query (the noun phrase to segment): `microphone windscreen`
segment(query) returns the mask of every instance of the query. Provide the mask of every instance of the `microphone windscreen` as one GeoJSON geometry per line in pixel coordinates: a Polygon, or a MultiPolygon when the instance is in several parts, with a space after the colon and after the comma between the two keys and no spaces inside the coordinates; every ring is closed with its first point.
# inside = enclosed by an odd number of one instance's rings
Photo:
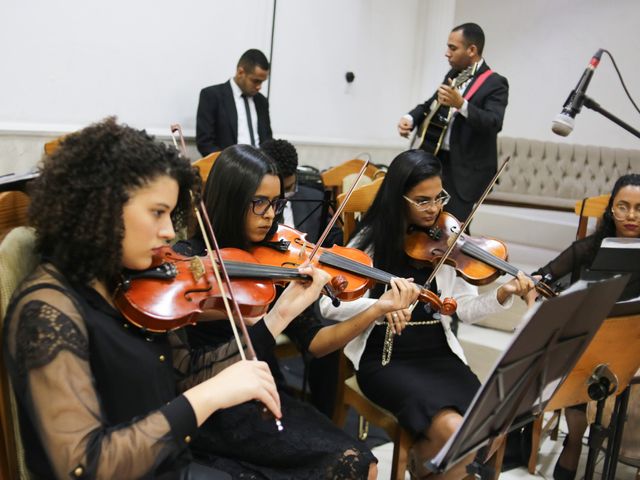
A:
{"type": "Polygon", "coordinates": [[[560,136],[568,136],[572,132],[575,123],[575,119],[570,116],[563,113],[559,113],[555,118],[552,123],[552,132],[560,136]]]}

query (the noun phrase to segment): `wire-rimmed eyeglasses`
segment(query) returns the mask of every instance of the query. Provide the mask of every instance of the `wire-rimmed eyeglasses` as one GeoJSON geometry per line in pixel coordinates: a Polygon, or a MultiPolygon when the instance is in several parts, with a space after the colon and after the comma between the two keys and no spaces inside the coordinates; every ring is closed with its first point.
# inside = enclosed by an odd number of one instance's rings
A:
{"type": "Polygon", "coordinates": [[[404,195],[403,194],[404,199],[408,202],[415,208],[419,211],[424,211],[431,207],[440,207],[446,205],[449,201],[451,197],[444,189],[434,198],[432,199],[427,198],[418,202],[404,195]]]}
{"type": "Polygon", "coordinates": [[[621,221],[629,218],[632,212],[640,219],[640,204],[632,207],[623,203],[620,204],[617,204],[612,207],[611,212],[615,219],[621,221]]]}

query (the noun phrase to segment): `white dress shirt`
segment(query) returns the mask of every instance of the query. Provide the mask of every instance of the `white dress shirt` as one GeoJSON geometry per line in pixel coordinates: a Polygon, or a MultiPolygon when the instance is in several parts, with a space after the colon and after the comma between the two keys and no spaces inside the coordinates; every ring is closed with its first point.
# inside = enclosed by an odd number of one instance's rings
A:
{"type": "MultiPolygon", "coordinates": [[[[251,139],[248,124],[244,100],[241,90],[232,76],[230,81],[237,113],[237,143],[251,145],[251,139]]],[[[248,102],[251,115],[255,145],[256,147],[260,145],[260,140],[258,130],[258,119],[255,104],[253,97],[247,97],[248,102]]]]}

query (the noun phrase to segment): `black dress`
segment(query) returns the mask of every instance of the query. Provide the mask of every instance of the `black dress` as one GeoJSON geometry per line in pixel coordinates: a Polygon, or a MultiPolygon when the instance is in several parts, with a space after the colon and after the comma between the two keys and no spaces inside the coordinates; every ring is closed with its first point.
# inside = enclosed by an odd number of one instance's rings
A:
{"type": "MultiPolygon", "coordinates": [[[[357,378],[360,388],[369,399],[393,413],[403,427],[417,436],[423,434],[429,426],[433,417],[443,408],[452,408],[463,415],[480,385],[475,373],[449,348],[442,324],[438,322],[430,325],[408,326],[401,334],[394,337],[391,361],[384,367],[381,362],[386,326],[376,325],[368,338],[364,352],[360,360],[357,378]]],[[[416,283],[424,284],[431,272],[430,268],[417,268],[407,266],[392,273],[400,277],[414,279],[416,283]]],[[[419,305],[413,310],[412,321],[428,321],[434,318],[419,305]]],[[[372,292],[372,298],[378,298],[382,293],[382,289],[378,288],[372,292]]]]}
{"type": "MultiPolygon", "coordinates": [[[[278,432],[273,418],[265,417],[257,404],[245,404],[216,412],[202,425],[192,443],[192,450],[198,459],[239,479],[255,480],[334,479],[367,479],[369,465],[377,460],[364,443],[355,439],[333,424],[330,419],[308,404],[290,396],[279,387],[282,410],[284,431],[278,432]]],[[[190,343],[193,347],[211,345],[225,341],[231,333],[227,321],[201,323],[189,329],[190,343]]],[[[264,359],[269,357],[269,349],[273,350],[274,340],[268,343],[250,333],[258,357],[264,359]]],[[[317,331],[315,327],[304,327],[297,318],[290,330],[317,331]]]]}
{"type": "MultiPolygon", "coordinates": [[[[42,264],[17,290],[8,309],[3,332],[4,352],[17,400],[28,469],[39,478],[177,478],[194,465],[188,443],[198,427],[191,404],[179,392],[211,376],[239,357],[235,344],[223,345],[217,351],[201,352],[198,359],[192,358],[184,339],[176,332],[150,335],[132,326],[94,290],[85,286],[71,286],[51,264],[42,264]]],[[[229,478],[226,474],[201,466],[199,478],[229,478]]]]}
{"type": "MultiPolygon", "coordinates": [[[[261,337],[256,337],[249,331],[258,359],[268,362],[270,366],[280,393],[284,430],[278,432],[273,418],[265,418],[257,404],[246,404],[216,412],[202,425],[192,443],[192,450],[198,459],[232,475],[234,479],[252,480],[343,479],[367,479],[369,467],[376,459],[365,444],[355,439],[336,426],[324,415],[310,405],[290,396],[283,390],[284,384],[274,353],[275,341],[272,336],[268,341],[261,337]]],[[[200,322],[187,330],[190,346],[195,349],[207,348],[228,342],[233,334],[228,321],[200,322]]],[[[322,326],[313,316],[305,315],[293,320],[284,331],[302,351],[308,350],[309,345],[322,326]]],[[[203,247],[198,240],[177,242],[173,249],[184,255],[203,255],[203,247]]]]}

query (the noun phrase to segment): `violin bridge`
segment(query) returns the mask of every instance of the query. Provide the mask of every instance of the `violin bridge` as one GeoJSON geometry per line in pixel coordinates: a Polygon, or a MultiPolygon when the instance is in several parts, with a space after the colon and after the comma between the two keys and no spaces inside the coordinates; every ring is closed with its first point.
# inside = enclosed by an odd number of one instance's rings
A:
{"type": "Polygon", "coordinates": [[[299,263],[303,263],[304,260],[306,260],[306,253],[307,243],[306,238],[303,242],[302,248],[300,250],[298,255],[298,259],[299,263]]]}
{"type": "Polygon", "coordinates": [[[198,256],[194,256],[190,261],[189,265],[189,269],[196,283],[204,276],[205,272],[205,267],[203,262],[198,256]]]}

